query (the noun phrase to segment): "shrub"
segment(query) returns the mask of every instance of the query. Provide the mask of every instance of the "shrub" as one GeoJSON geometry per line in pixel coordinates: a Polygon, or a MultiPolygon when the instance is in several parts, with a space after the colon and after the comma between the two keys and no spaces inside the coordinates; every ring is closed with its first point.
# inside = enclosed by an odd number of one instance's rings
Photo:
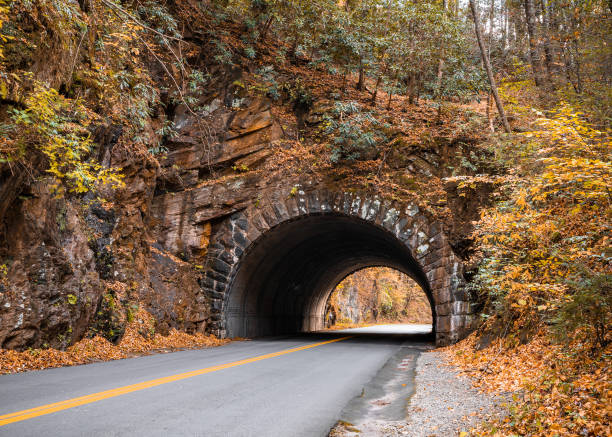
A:
{"type": "Polygon", "coordinates": [[[10,108],[10,120],[0,125],[0,129],[5,135],[0,144],[0,162],[17,162],[28,166],[34,161],[33,156],[39,156],[46,161],[45,171],[55,177],[56,183],[53,187],[59,193],[66,189],[70,192],[83,193],[93,190],[99,185],[120,186],[122,182],[119,170],[115,168],[104,168],[92,158],[94,144],[87,129],[92,118],[80,101],[63,98],[55,89],[36,84],[33,92],[26,98],[24,108],[10,108]]]}

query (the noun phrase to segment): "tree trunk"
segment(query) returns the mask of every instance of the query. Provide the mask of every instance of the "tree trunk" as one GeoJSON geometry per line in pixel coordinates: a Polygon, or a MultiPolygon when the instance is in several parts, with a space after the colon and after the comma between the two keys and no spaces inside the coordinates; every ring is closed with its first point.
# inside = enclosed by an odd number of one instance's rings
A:
{"type": "Polygon", "coordinates": [[[580,55],[577,38],[573,38],[573,44],[575,53],[573,56],[573,62],[575,67],[576,83],[577,92],[580,94],[583,90],[582,77],[581,70],[580,55]]]}
{"type": "Polygon", "coordinates": [[[371,104],[373,107],[376,103],[377,95],[380,84],[382,80],[382,75],[379,75],[376,83],[375,88],[372,94],[371,104]]]}
{"type": "Polygon", "coordinates": [[[410,73],[408,76],[407,93],[408,91],[409,100],[409,104],[412,104],[411,105],[415,104],[416,96],[417,92],[416,91],[417,86],[416,82],[417,82],[415,73],[410,73]]]}
{"type": "Polygon", "coordinates": [[[365,86],[365,73],[363,64],[361,60],[360,59],[359,72],[359,78],[356,87],[357,90],[363,90],[365,86]]]}
{"type": "Polygon", "coordinates": [[[578,89],[577,85],[573,79],[571,73],[572,70],[571,53],[568,54],[567,43],[563,43],[565,44],[561,48],[561,52],[563,56],[564,64],[564,70],[567,80],[578,94],[578,89]]]}
{"type": "Polygon", "coordinates": [[[374,294],[373,292],[374,299],[374,303],[372,311],[373,312],[374,320],[377,321],[378,319],[378,310],[379,296],[379,292],[376,279],[373,280],[373,284],[374,294]]]}
{"type": "Polygon", "coordinates": [[[274,19],[274,16],[270,16],[267,20],[260,35],[259,41],[264,41],[270,28],[272,23],[274,19]]]}
{"type": "Polygon", "coordinates": [[[508,33],[508,8],[507,3],[508,2],[504,1],[501,12],[502,16],[501,18],[502,34],[502,44],[501,42],[502,57],[505,59],[507,45],[508,33]]]}
{"type": "Polygon", "coordinates": [[[536,86],[540,87],[544,85],[544,79],[543,81],[541,59],[539,55],[538,46],[539,45],[537,37],[536,28],[535,12],[534,7],[533,0],[524,0],[524,5],[526,17],[527,30],[529,42],[530,54],[530,59],[535,82],[536,86]]]}
{"type": "MultiPolygon", "coordinates": [[[[438,63],[437,77],[436,88],[436,92],[439,98],[440,97],[443,75],[444,61],[443,56],[441,56],[438,63]]],[[[447,6],[447,0],[443,0],[443,8],[446,12],[447,6]]]]}
{"type": "Polygon", "coordinates": [[[489,17],[489,24],[488,45],[488,49],[487,54],[489,59],[489,63],[491,60],[492,40],[494,29],[494,24],[493,24],[495,16],[494,12],[495,4],[495,0],[491,0],[490,2],[489,17]]]}
{"type": "Polygon", "coordinates": [[[444,61],[441,57],[439,60],[438,66],[437,77],[436,88],[436,92],[438,96],[439,99],[441,95],[442,82],[443,76],[444,61]]]}
{"type": "Polygon", "coordinates": [[[548,79],[552,84],[552,76],[554,73],[554,55],[550,36],[551,32],[550,13],[548,2],[548,0],[541,0],[541,3],[543,15],[543,22],[544,36],[543,45],[545,56],[545,61],[548,75],[548,79]]]}
{"type": "Polygon", "coordinates": [[[488,57],[487,57],[482,36],[480,22],[476,5],[474,0],[469,0],[470,7],[474,22],[476,35],[481,55],[487,74],[491,90],[493,94],[501,120],[506,132],[510,134],[511,129],[506,117],[505,113],[497,88],[488,57]]]}
{"type": "Polygon", "coordinates": [[[490,91],[488,94],[487,92],[487,107],[486,111],[489,128],[491,132],[495,132],[493,120],[492,109],[492,105],[493,101],[492,96],[490,91]]]}

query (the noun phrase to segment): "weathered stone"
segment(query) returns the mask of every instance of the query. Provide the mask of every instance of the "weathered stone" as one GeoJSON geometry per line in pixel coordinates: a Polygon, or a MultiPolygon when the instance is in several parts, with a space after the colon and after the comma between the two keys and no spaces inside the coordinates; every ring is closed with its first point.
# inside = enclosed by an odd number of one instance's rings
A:
{"type": "Polygon", "coordinates": [[[232,235],[236,244],[237,245],[241,248],[243,249],[247,247],[250,242],[249,241],[245,235],[239,232],[237,232],[232,235]]]}
{"type": "Polygon", "coordinates": [[[436,322],[436,331],[439,332],[445,332],[447,333],[451,331],[451,316],[438,316],[436,322]]]}
{"type": "Polygon", "coordinates": [[[308,193],[307,197],[308,205],[308,212],[311,213],[317,213],[321,212],[321,205],[318,191],[315,191],[308,193]]]}
{"type": "Polygon", "coordinates": [[[436,314],[438,316],[444,316],[452,314],[453,308],[453,304],[451,303],[447,303],[443,304],[439,304],[435,306],[436,314]]]}
{"type": "MultiPolygon", "coordinates": [[[[248,229],[257,229],[262,233],[274,233],[283,228],[284,224],[303,223],[296,218],[320,217],[316,220],[322,220],[326,204],[330,205],[329,209],[348,217],[364,218],[384,223],[399,235],[398,239],[415,253],[421,264],[421,268],[428,280],[432,300],[435,307],[437,340],[441,345],[455,340],[466,334],[469,324],[465,318],[473,308],[465,298],[462,282],[456,258],[449,255],[447,244],[440,234],[429,235],[435,227],[417,213],[412,216],[402,216],[401,209],[395,208],[391,210],[378,199],[365,196],[347,194],[297,190],[292,190],[288,199],[283,199],[276,196],[269,197],[269,203],[252,208],[239,215],[232,216],[232,221],[244,216],[249,222],[248,229]],[[413,250],[409,245],[413,241],[420,244],[413,250]]],[[[232,253],[236,256],[235,262],[265,266],[265,262],[259,258],[269,256],[274,258],[276,251],[281,255],[282,247],[273,248],[263,245],[259,252],[251,250],[253,240],[249,231],[247,245],[251,244],[248,252],[243,252],[242,241],[238,241],[234,238],[232,253]],[[249,261],[249,256],[255,257],[254,261],[249,261]]],[[[296,277],[294,281],[278,288],[296,294],[290,305],[294,308],[299,308],[312,300],[299,285],[305,278],[296,277]]],[[[293,329],[300,329],[299,326],[317,327],[321,320],[314,315],[306,317],[300,316],[299,321],[291,322],[291,316],[283,315],[282,323],[295,324],[293,329]]],[[[320,253],[314,258],[307,256],[311,263],[326,255],[325,242],[311,243],[315,246],[321,246],[320,253]]],[[[227,303],[230,320],[240,317],[240,310],[231,310],[232,306],[227,303]]],[[[231,299],[231,284],[225,280],[219,283],[226,286],[225,299],[231,299]]],[[[258,310],[253,310],[244,316],[258,320],[258,310]]],[[[372,232],[383,232],[377,224],[371,224],[372,229],[380,229],[372,232]]],[[[309,227],[314,230],[324,227],[325,222],[321,221],[319,227],[309,227]]],[[[291,245],[291,240],[281,239],[284,244],[291,245]]],[[[222,272],[229,277],[228,267],[222,272]]],[[[236,281],[236,273],[232,273],[232,281],[236,281]]],[[[294,238],[302,237],[297,230],[294,238]]],[[[338,241],[343,241],[341,237],[329,241],[338,241]]],[[[357,252],[351,251],[351,256],[355,257],[357,252]]],[[[226,325],[220,324],[219,329],[224,329],[226,325]]]]}

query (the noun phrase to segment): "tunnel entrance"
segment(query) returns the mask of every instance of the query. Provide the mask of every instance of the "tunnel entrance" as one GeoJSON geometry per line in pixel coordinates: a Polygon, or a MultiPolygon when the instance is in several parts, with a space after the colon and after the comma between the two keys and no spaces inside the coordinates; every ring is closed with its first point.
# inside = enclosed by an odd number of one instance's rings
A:
{"type": "Polygon", "coordinates": [[[327,300],[325,311],[325,327],[336,329],[354,328],[361,325],[400,324],[419,325],[419,329],[426,330],[431,330],[432,322],[431,305],[424,291],[412,278],[400,271],[385,267],[372,267],[359,270],[344,278],[334,289],[327,300]]]}
{"type": "Polygon", "coordinates": [[[320,330],[325,327],[325,308],[328,297],[336,285],[349,274],[368,267],[387,267],[405,273],[424,290],[431,310],[436,343],[442,345],[458,340],[468,333],[473,323],[472,306],[466,292],[461,261],[454,253],[443,232],[441,225],[413,204],[401,205],[354,193],[312,190],[307,192],[293,189],[277,191],[268,199],[263,196],[253,205],[231,215],[214,226],[202,286],[211,303],[212,313],[209,329],[219,337],[253,337],[320,330]]]}
{"type": "Polygon", "coordinates": [[[427,278],[407,247],[389,233],[360,219],[334,215],[321,215],[306,217],[278,225],[262,236],[244,256],[232,285],[227,310],[227,328],[229,337],[250,337],[319,330],[325,327],[324,315],[327,299],[338,283],[351,273],[366,267],[377,266],[390,267],[403,272],[413,278],[429,295],[429,301],[433,303],[427,278]]]}

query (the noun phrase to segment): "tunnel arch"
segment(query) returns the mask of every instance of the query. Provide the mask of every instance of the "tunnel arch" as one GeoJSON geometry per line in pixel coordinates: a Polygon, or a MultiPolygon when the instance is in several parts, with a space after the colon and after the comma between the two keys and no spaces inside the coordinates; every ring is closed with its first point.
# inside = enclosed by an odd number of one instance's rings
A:
{"type": "Polygon", "coordinates": [[[455,256],[442,231],[440,224],[430,219],[415,205],[398,205],[357,193],[331,192],[324,190],[298,191],[294,189],[252,207],[236,213],[218,225],[211,242],[206,275],[203,285],[212,301],[215,334],[224,337],[271,335],[320,329],[324,326],[324,310],[326,299],[337,284],[350,273],[366,267],[381,266],[394,268],[408,274],[423,288],[431,304],[434,330],[437,344],[447,344],[463,337],[469,330],[473,321],[470,303],[464,289],[463,270],[460,260],[455,256]]]}

